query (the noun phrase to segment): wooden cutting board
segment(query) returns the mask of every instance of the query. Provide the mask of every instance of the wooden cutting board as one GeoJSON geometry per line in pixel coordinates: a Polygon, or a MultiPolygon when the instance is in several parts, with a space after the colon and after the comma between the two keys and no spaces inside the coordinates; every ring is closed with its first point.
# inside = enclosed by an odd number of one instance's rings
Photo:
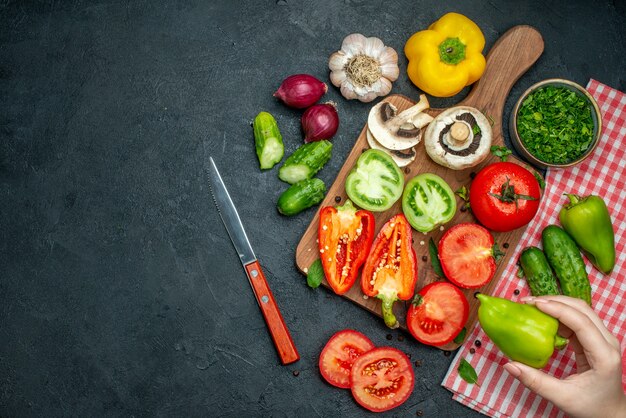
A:
{"type": "MultiPolygon", "coordinates": [[[[486,69],[482,77],[473,87],[469,94],[459,105],[471,106],[480,110],[493,120],[493,145],[504,145],[502,133],[502,118],[505,101],[513,85],[543,53],[544,45],[540,32],[529,26],[515,26],[504,34],[495,44],[487,56],[486,69]]],[[[367,124],[361,132],[338,175],[301,239],[296,251],[296,265],[302,273],[318,258],[317,233],[320,209],[324,206],[343,204],[347,198],[344,185],[346,177],[362,152],[369,148],[366,137],[367,124]]],[[[483,166],[499,160],[492,156],[478,166],[460,171],[455,171],[441,166],[432,161],[425,151],[423,141],[416,146],[417,158],[404,169],[406,181],[421,173],[434,173],[445,179],[453,190],[470,185],[472,173],[477,173],[483,166]]],[[[476,290],[490,295],[497,283],[505,266],[512,257],[518,257],[513,252],[525,229],[521,228],[507,233],[492,233],[500,248],[505,254],[500,260],[493,280],[482,288],[474,290],[464,290],[470,305],[469,319],[466,326],[469,332],[477,321],[478,300],[473,297],[476,290]]],[[[444,231],[437,229],[427,234],[413,230],[414,246],[418,262],[418,275],[416,291],[437,279],[431,265],[427,244],[432,237],[437,244],[444,231]],[[424,262],[422,256],[428,257],[424,262]]],[[[361,290],[359,277],[353,287],[343,296],[381,318],[380,301],[376,298],[365,298],[361,290]]],[[[460,211],[463,202],[457,197],[457,212],[454,218],[445,226],[445,230],[458,223],[477,222],[470,213],[460,211]]],[[[389,218],[401,211],[401,199],[393,207],[383,213],[375,213],[376,233],[389,218]]],[[[391,95],[384,99],[397,107],[399,112],[416,103],[403,95],[391,95]]],[[[394,310],[402,329],[406,329],[406,312],[410,301],[397,301],[394,310]]],[[[460,344],[450,343],[440,348],[447,350],[457,349],[460,344]]],[[[445,109],[429,109],[428,114],[435,116],[445,109]]],[[[509,160],[525,164],[511,156],[509,160]]],[[[330,288],[324,280],[323,285],[330,288]]]]}

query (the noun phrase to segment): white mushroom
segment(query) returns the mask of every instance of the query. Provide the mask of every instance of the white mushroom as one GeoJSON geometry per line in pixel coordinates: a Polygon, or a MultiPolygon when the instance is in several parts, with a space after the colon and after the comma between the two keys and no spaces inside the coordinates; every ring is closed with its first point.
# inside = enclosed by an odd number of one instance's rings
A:
{"type": "Polygon", "coordinates": [[[430,106],[425,95],[421,95],[419,102],[415,105],[399,113],[395,106],[385,101],[380,102],[371,109],[368,118],[368,128],[376,140],[384,147],[390,150],[404,150],[413,147],[421,141],[422,135],[421,128],[428,124],[433,118],[425,113],[421,113],[430,106]]]}
{"type": "Polygon", "coordinates": [[[491,126],[487,118],[477,109],[467,106],[458,106],[446,110],[439,114],[426,128],[424,141],[426,152],[436,163],[452,169],[459,170],[477,165],[485,159],[489,153],[492,141],[492,133],[491,126]]]}
{"type": "Polygon", "coordinates": [[[390,155],[399,167],[404,167],[414,161],[416,157],[416,151],[414,147],[404,150],[390,150],[381,145],[373,136],[369,129],[368,129],[366,134],[368,143],[371,149],[378,149],[390,155]]]}

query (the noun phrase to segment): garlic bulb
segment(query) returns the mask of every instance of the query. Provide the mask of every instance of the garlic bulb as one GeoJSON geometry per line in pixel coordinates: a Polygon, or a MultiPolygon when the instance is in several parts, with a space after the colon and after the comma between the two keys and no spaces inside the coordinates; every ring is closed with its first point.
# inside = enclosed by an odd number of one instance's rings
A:
{"type": "Polygon", "coordinates": [[[399,77],[398,56],[393,48],[385,46],[379,38],[373,37],[367,38],[360,34],[351,34],[344,39],[340,50],[332,54],[329,60],[330,78],[333,85],[340,88],[342,95],[347,99],[357,99],[363,102],[369,102],[380,96],[385,96],[391,91],[392,83],[399,77]]]}

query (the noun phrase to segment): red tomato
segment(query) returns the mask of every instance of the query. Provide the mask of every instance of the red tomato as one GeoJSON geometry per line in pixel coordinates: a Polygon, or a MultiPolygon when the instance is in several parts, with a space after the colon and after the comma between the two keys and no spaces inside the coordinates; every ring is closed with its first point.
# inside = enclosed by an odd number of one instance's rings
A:
{"type": "Polygon", "coordinates": [[[407,315],[407,325],[410,332],[421,343],[434,346],[441,346],[447,344],[455,338],[466,324],[469,313],[469,304],[464,294],[455,286],[446,282],[434,282],[421,289],[409,309],[407,315]]]}
{"type": "Polygon", "coordinates": [[[414,385],[414,374],[410,360],[402,351],[389,347],[375,348],[360,356],[353,364],[350,376],[352,393],[356,401],[365,408],[374,412],[382,412],[401,405],[412,393],[414,385]]]}
{"type": "Polygon", "coordinates": [[[471,289],[481,287],[490,281],[495,273],[496,265],[493,253],[494,239],[489,231],[477,224],[471,223],[462,223],[454,226],[447,231],[439,241],[438,250],[443,272],[450,281],[458,286],[471,289]]]}
{"type": "Polygon", "coordinates": [[[509,231],[519,228],[529,223],[536,213],[539,207],[541,192],[539,184],[533,173],[518,164],[507,162],[498,162],[489,165],[482,169],[473,180],[470,187],[470,206],[472,212],[480,223],[489,229],[500,232],[509,231]]]}
{"type": "Polygon", "coordinates": [[[321,352],[319,360],[319,365],[320,371],[325,380],[332,385],[342,388],[350,388],[350,373],[352,365],[357,358],[364,353],[376,347],[366,336],[354,330],[347,329],[338,332],[331,337],[321,352]]]}

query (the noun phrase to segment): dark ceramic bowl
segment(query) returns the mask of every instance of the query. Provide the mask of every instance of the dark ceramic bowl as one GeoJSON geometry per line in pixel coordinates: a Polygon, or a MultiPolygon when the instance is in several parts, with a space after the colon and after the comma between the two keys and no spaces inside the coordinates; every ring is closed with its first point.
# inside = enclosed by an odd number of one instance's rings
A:
{"type": "Polygon", "coordinates": [[[592,154],[598,144],[602,129],[602,120],[600,111],[596,102],[592,96],[581,86],[569,80],[555,78],[542,81],[535,84],[526,90],[517,101],[512,111],[509,121],[509,131],[512,143],[519,154],[530,163],[537,167],[546,168],[567,168],[579,164],[592,154]],[[586,100],[590,106],[593,123],[593,138],[587,150],[575,160],[562,164],[546,162],[541,160],[530,152],[523,143],[517,131],[517,119],[520,108],[525,99],[536,90],[546,86],[564,87],[575,92],[586,100]]]}

